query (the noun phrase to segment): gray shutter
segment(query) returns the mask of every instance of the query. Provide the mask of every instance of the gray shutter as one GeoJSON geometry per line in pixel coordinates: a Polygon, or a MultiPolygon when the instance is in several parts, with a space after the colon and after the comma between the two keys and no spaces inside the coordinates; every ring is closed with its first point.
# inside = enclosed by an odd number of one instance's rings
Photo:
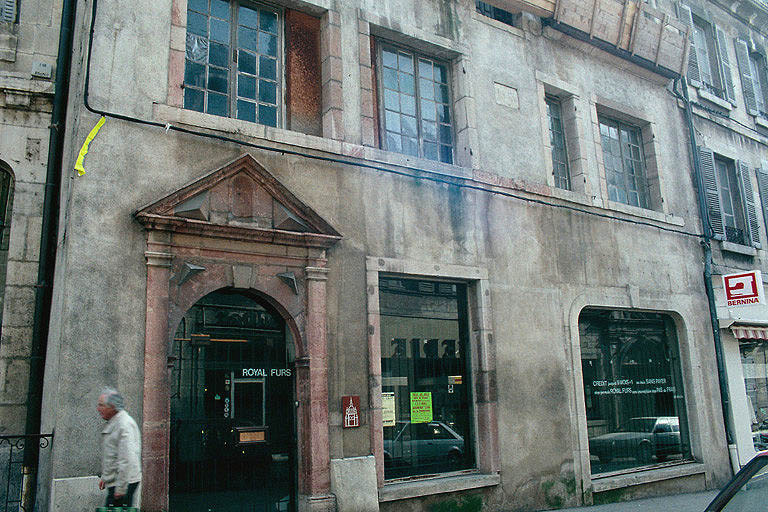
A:
{"type": "Polygon", "coordinates": [[[737,38],[735,44],[736,52],[744,96],[745,104],[749,113],[753,115],[758,115],[753,81],[749,61],[749,49],[746,41],[737,38]]]}
{"type": "Polygon", "coordinates": [[[0,21],[11,23],[14,23],[16,20],[17,4],[17,0],[0,0],[0,21]]]}
{"type": "Polygon", "coordinates": [[[745,231],[749,238],[750,243],[753,247],[760,248],[759,225],[757,218],[756,208],[753,189],[750,177],[750,169],[748,165],[741,161],[736,161],[738,180],[744,209],[745,227],[745,231]]]}
{"type": "Polygon", "coordinates": [[[735,99],[734,84],[732,78],[732,72],[727,49],[725,32],[717,26],[715,26],[716,41],[717,45],[721,76],[721,84],[724,91],[725,97],[726,100],[735,105],[735,99]]]}
{"type": "Polygon", "coordinates": [[[679,18],[690,28],[690,46],[688,63],[687,78],[690,84],[698,86],[701,85],[701,81],[698,60],[698,56],[693,35],[694,28],[693,19],[690,7],[682,4],[678,4],[679,10],[679,18]]]}
{"type": "Polygon", "coordinates": [[[708,215],[709,215],[709,223],[714,238],[720,240],[725,240],[725,233],[722,218],[722,210],[715,167],[714,154],[711,149],[700,146],[699,150],[701,166],[704,184],[708,215]]]}
{"type": "Polygon", "coordinates": [[[768,164],[763,163],[763,169],[757,169],[756,173],[759,191],[764,223],[764,224],[768,230],[768,164]]]}

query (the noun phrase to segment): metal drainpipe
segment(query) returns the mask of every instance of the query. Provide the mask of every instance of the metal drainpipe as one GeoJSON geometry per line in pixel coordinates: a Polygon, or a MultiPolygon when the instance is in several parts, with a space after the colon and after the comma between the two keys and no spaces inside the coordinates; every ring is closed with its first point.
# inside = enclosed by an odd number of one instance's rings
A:
{"type": "MultiPolygon", "coordinates": [[[[704,254],[704,280],[714,341],[722,410],[726,439],[729,446],[729,456],[733,457],[730,448],[734,441],[733,428],[730,411],[730,400],[729,389],[726,375],[722,343],[717,315],[715,297],[712,282],[712,251],[711,247],[712,231],[709,221],[709,214],[707,209],[703,178],[696,137],[692,109],[689,98],[687,81],[683,78],[682,83],[682,97],[676,90],[680,80],[675,78],[675,95],[682,100],[685,106],[685,115],[688,127],[698,201],[704,236],[701,242],[704,254]]],[[[739,467],[738,460],[734,462],[732,458],[731,463],[733,468],[739,467]]]]}
{"type": "MultiPolygon", "coordinates": [[[[25,434],[40,434],[43,384],[52,297],[52,291],[58,235],[58,215],[64,135],[73,44],[76,0],[63,0],[52,115],[50,128],[48,157],[43,208],[37,283],[35,287],[35,303],[29,377],[25,434]]],[[[34,511],[36,496],[38,462],[40,445],[36,442],[27,442],[24,449],[22,504],[23,510],[34,511]]]]}

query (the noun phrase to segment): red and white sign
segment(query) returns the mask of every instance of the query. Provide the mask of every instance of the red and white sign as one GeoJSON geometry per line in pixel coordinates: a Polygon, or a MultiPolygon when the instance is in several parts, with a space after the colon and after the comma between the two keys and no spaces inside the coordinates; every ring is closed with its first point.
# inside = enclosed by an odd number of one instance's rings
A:
{"type": "Polygon", "coordinates": [[[764,290],[760,270],[753,271],[727,275],[723,275],[723,282],[726,298],[727,307],[751,306],[752,305],[765,304],[764,290]]]}
{"type": "Polygon", "coordinates": [[[343,427],[346,428],[360,427],[360,396],[343,396],[342,401],[343,427]]]}

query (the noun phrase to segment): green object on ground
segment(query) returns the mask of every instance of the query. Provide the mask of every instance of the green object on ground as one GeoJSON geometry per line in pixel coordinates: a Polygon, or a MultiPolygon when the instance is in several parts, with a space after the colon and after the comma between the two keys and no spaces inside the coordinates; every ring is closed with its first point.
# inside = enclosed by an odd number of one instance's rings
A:
{"type": "Polygon", "coordinates": [[[139,512],[139,509],[135,507],[97,507],[95,512],[139,512]]]}

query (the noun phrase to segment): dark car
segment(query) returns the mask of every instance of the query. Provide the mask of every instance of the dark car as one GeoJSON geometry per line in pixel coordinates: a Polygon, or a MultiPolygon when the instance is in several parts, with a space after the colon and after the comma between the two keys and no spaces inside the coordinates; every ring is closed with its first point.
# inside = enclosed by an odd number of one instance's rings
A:
{"type": "Polygon", "coordinates": [[[385,427],[384,452],[385,464],[390,465],[405,464],[418,465],[441,464],[458,464],[462,459],[464,451],[464,438],[443,422],[434,422],[413,424],[403,421],[392,427],[385,427]]]}
{"type": "Polygon", "coordinates": [[[707,507],[705,512],[765,512],[768,501],[768,451],[760,452],[736,474],[707,507]]]}
{"type": "Polygon", "coordinates": [[[638,417],[632,418],[617,432],[609,433],[589,439],[590,454],[598,457],[602,463],[608,462],[616,458],[632,457],[643,463],[650,463],[654,454],[658,461],[663,461],[670,455],[681,453],[679,421],[677,417],[664,416],[666,417],[638,417]]]}

